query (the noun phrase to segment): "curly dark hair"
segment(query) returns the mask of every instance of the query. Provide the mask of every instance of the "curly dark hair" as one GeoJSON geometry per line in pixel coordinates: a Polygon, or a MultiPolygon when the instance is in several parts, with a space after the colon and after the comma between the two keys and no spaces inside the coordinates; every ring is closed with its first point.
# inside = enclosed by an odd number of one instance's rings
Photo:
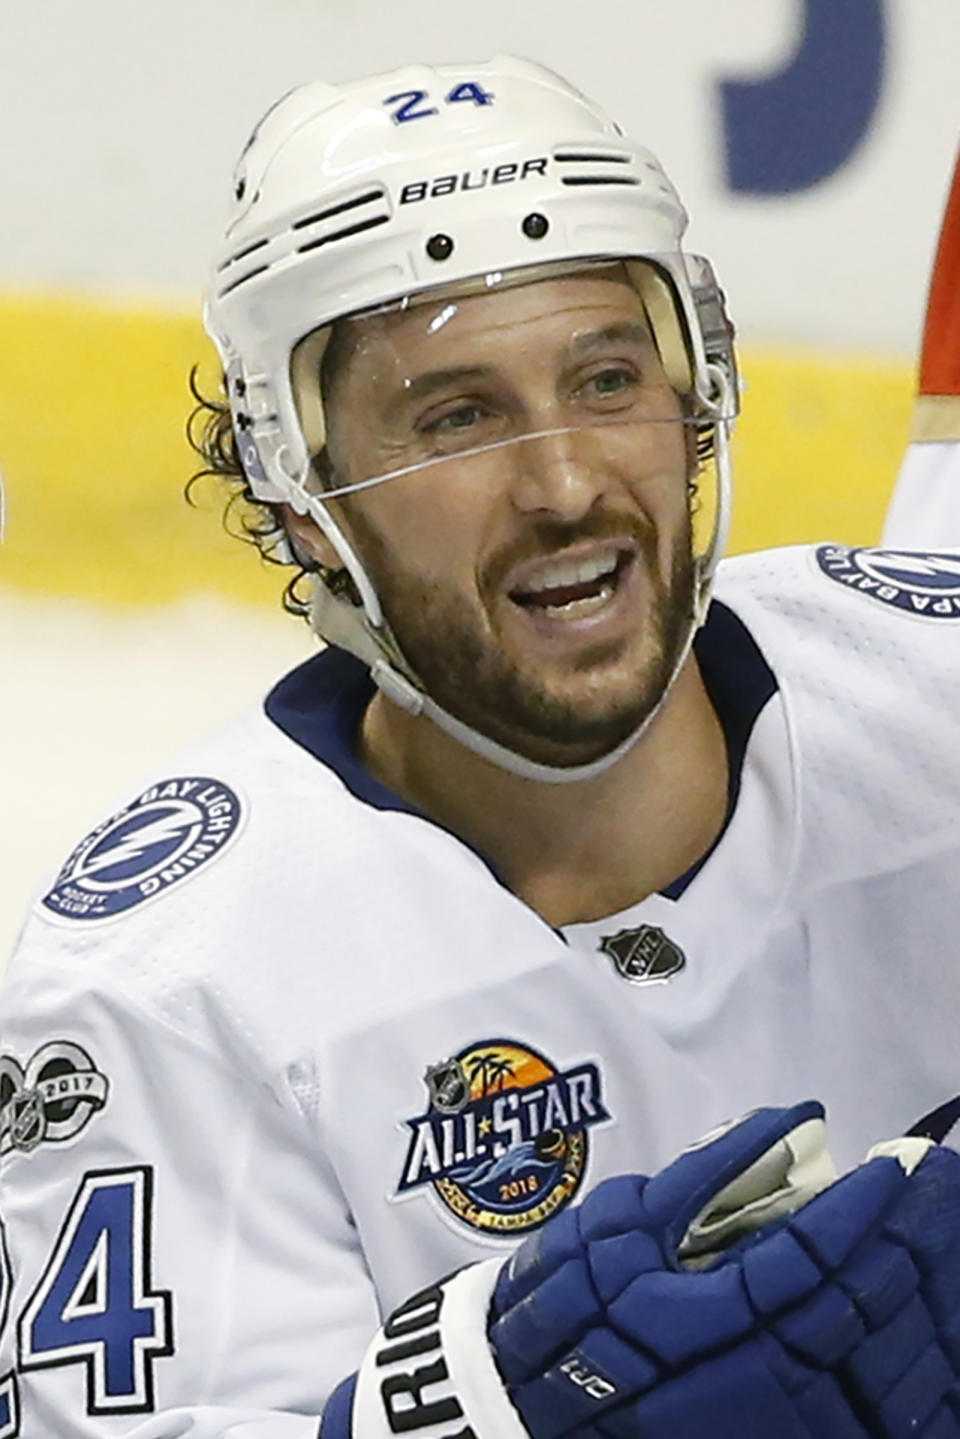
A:
{"type": "MultiPolygon", "coordinates": [[[[289,562],[277,556],[277,544],[287,538],[281,507],[256,499],[241,462],[230,408],[227,398],[225,377],[221,378],[219,396],[207,395],[201,388],[198,376],[200,366],[195,364],[190,371],[188,385],[194,404],[186,423],[186,437],[191,448],[203,463],[187,482],[184,492],[188,503],[195,504],[193,491],[198,483],[209,476],[223,483],[229,491],[221,520],[227,533],[257,548],[264,563],[289,568],[289,562]]],[[[282,602],[287,612],[302,618],[308,618],[310,608],[306,580],[316,567],[299,562],[296,571],[284,588],[282,602]]]]}

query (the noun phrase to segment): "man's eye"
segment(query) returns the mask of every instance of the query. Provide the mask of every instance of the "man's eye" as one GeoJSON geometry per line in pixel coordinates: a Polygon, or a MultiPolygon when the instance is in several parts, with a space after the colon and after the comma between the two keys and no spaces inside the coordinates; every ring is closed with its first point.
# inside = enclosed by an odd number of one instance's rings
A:
{"type": "Polygon", "coordinates": [[[441,434],[466,429],[479,422],[484,413],[478,404],[463,404],[423,423],[418,427],[426,433],[441,434]]]}
{"type": "Polygon", "coordinates": [[[600,396],[607,396],[621,394],[634,384],[636,377],[632,371],[620,366],[605,368],[592,376],[588,382],[588,386],[592,387],[594,393],[600,396]]]}

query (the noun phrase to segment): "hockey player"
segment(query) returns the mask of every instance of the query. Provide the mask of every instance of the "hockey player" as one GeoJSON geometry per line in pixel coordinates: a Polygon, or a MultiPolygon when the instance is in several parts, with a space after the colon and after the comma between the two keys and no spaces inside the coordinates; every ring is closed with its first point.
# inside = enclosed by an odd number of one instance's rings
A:
{"type": "Polygon", "coordinates": [[[739,559],[716,569],[726,527],[728,443],[739,387],[723,300],[708,262],[682,251],[685,211],[656,160],[552,72],[504,56],[488,64],[402,71],[341,88],[309,84],[269,111],[244,152],[207,310],[228,378],[229,409],[214,418],[208,448],[261,505],[260,543],[309,571],[311,621],[330,646],[277,684],[262,708],[163,768],[76,847],[36,905],[6,978],[0,1082],[0,1435],[48,1439],[381,1439],[560,1439],[956,1436],[960,1205],[951,1131],[960,1113],[956,974],[960,576],[939,558],[824,545],[739,559]],[[883,1136],[913,1134],[836,1181],[823,1153],[821,1109],[824,1100],[844,1170],[883,1136]],[[759,1105],[752,1118],[696,1144],[698,1134],[759,1105]]]}
{"type": "Polygon", "coordinates": [[[927,545],[960,547],[960,157],[959,153],[944,214],[929,291],[918,379],[918,394],[910,443],[902,465],[886,521],[883,539],[886,545],[927,545]]]}

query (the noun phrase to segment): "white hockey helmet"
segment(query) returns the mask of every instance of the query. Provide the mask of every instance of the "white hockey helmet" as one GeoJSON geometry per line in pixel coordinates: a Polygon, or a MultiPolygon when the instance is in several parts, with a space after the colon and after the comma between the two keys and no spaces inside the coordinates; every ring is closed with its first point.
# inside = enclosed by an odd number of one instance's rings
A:
{"type": "MultiPolygon", "coordinates": [[[[499,56],[488,63],[406,68],[339,87],[316,81],[289,92],[259,121],[234,174],[234,206],[209,289],[204,321],[223,361],[239,456],[254,497],[312,516],[336,549],[361,602],[316,580],[313,619],[319,634],[362,658],[381,690],[411,711],[424,713],[476,752],[526,777],[550,781],[584,779],[613,763],[635,741],[640,731],[592,764],[563,768],[539,764],[504,748],[439,707],[407,664],[385,620],[374,585],[328,503],[335,493],[318,485],[312,461],[325,436],[321,398],[308,417],[299,410],[293,380],[293,354],[305,336],[319,334],[318,358],[334,320],[452,290],[532,279],[586,262],[621,261],[640,295],[670,386],[687,401],[693,424],[709,431],[718,483],[708,540],[697,557],[696,611],[687,645],[705,614],[714,569],[724,547],[729,517],[728,434],[739,400],[730,324],[709,262],[680,248],[688,217],[654,154],[634,143],[597,106],[552,71],[516,57],[499,56]]],[[[278,529],[278,557],[294,558],[278,529]]]]}

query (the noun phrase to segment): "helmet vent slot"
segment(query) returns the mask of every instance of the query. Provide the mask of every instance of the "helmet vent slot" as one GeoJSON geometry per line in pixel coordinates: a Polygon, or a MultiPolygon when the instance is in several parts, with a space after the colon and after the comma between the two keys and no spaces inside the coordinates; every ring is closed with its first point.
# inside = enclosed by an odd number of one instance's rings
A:
{"type": "Polygon", "coordinates": [[[566,186],[621,185],[638,186],[641,182],[637,177],[622,175],[596,175],[573,175],[560,177],[562,184],[566,186]]]}
{"type": "Polygon", "coordinates": [[[293,222],[291,229],[297,230],[328,219],[376,200],[382,199],[384,192],[378,188],[354,198],[303,217],[293,222]]]}
{"type": "Polygon", "coordinates": [[[258,250],[268,243],[268,238],[264,237],[252,242],[239,251],[234,255],[230,257],[218,266],[218,273],[223,271],[233,264],[246,257],[258,250]]]}
{"type": "Polygon", "coordinates": [[[263,264],[248,271],[221,289],[218,294],[218,298],[221,298],[232,292],[246,281],[258,275],[263,273],[271,267],[267,264],[263,264]]]}
{"type": "Polygon", "coordinates": [[[305,253],[326,244],[332,243],[381,225],[388,222],[389,215],[384,214],[375,216],[329,234],[320,236],[297,247],[297,253],[305,253]]]}
{"type": "Polygon", "coordinates": [[[301,254],[383,225],[391,218],[385,190],[377,187],[292,220],[272,234],[248,243],[219,266],[218,272],[230,281],[218,291],[218,299],[226,296],[248,281],[288,259],[293,254],[301,254]],[[338,228],[330,229],[329,222],[372,205],[376,206],[375,210],[349,224],[340,224],[338,228]],[[249,267],[241,262],[265,247],[269,247],[259,263],[249,267]],[[328,226],[323,234],[315,232],[318,226],[328,226]]]}
{"type": "Polygon", "coordinates": [[[608,148],[594,149],[579,146],[558,148],[554,152],[553,158],[559,169],[561,182],[565,186],[628,185],[638,186],[642,181],[632,172],[635,157],[631,153],[608,148]]]}
{"type": "Polygon", "coordinates": [[[621,164],[630,164],[632,157],[628,154],[612,152],[556,151],[553,158],[559,163],[570,162],[621,164]]]}

